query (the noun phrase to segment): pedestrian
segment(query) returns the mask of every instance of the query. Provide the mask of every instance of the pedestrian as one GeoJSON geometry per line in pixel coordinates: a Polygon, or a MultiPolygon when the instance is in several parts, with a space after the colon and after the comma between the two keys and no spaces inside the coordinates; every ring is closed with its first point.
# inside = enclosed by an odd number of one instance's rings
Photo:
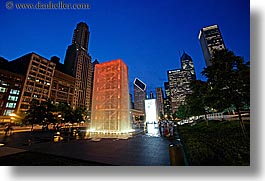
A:
{"type": "Polygon", "coordinates": [[[5,125],[5,135],[7,135],[9,131],[9,125],[5,125]]]}
{"type": "Polygon", "coordinates": [[[170,121],[169,126],[170,136],[172,137],[174,133],[173,130],[174,126],[174,122],[172,121],[170,121]]]}
{"type": "Polygon", "coordinates": [[[160,136],[162,136],[162,120],[158,120],[160,121],[158,123],[159,127],[160,136]]]}

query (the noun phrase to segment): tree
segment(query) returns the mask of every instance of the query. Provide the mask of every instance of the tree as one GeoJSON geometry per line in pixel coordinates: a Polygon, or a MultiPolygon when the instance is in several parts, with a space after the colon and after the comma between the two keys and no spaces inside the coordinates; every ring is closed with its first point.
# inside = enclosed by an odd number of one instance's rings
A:
{"type": "Polygon", "coordinates": [[[46,125],[50,123],[51,123],[55,124],[57,121],[55,117],[54,112],[56,112],[56,107],[51,100],[52,99],[48,99],[48,100],[41,103],[40,106],[44,111],[43,117],[46,119],[43,121],[44,126],[45,125],[46,125]]]}
{"type": "Polygon", "coordinates": [[[84,121],[85,114],[85,110],[86,109],[80,107],[76,108],[73,112],[74,118],[72,121],[73,122],[75,122],[79,123],[83,121],[84,121]]]}
{"type": "Polygon", "coordinates": [[[74,115],[73,110],[69,104],[65,103],[60,103],[57,108],[58,112],[61,112],[63,122],[72,122],[73,118],[74,120],[74,115]]]}
{"type": "Polygon", "coordinates": [[[184,119],[190,116],[188,113],[189,111],[188,112],[189,106],[187,105],[180,105],[176,113],[172,115],[176,115],[174,117],[182,119],[184,119]]]}
{"type": "Polygon", "coordinates": [[[33,99],[31,103],[30,102],[30,107],[28,111],[27,110],[26,115],[23,121],[26,124],[30,124],[32,126],[31,131],[33,130],[34,123],[35,124],[41,124],[43,120],[43,115],[45,111],[43,107],[41,105],[40,107],[40,102],[37,100],[33,99]]]}
{"type": "Polygon", "coordinates": [[[190,86],[192,91],[192,94],[187,95],[185,100],[188,107],[187,110],[189,115],[200,115],[205,114],[205,107],[209,107],[210,106],[210,102],[209,100],[210,98],[208,94],[209,88],[208,83],[200,80],[196,80],[192,81],[190,86]]]}
{"type": "Polygon", "coordinates": [[[210,87],[210,91],[208,92],[212,106],[213,107],[219,110],[223,110],[233,105],[235,106],[238,113],[241,127],[244,135],[245,135],[245,129],[243,121],[241,115],[240,110],[244,105],[249,105],[250,101],[250,62],[244,64],[244,58],[237,56],[231,51],[225,49],[223,50],[216,50],[213,55],[210,61],[211,61],[212,65],[206,68],[201,73],[207,77],[207,82],[210,87]]]}

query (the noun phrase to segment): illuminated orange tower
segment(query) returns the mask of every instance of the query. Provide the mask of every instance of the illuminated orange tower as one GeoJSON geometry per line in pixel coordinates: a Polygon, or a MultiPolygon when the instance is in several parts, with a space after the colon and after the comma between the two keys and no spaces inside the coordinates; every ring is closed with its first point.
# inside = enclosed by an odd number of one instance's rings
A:
{"type": "Polygon", "coordinates": [[[129,99],[128,76],[128,68],[126,64],[120,59],[115,60],[95,65],[94,80],[93,94],[92,103],[92,107],[91,126],[92,130],[105,132],[112,133],[122,132],[126,132],[131,129],[130,125],[129,110],[129,99]]]}

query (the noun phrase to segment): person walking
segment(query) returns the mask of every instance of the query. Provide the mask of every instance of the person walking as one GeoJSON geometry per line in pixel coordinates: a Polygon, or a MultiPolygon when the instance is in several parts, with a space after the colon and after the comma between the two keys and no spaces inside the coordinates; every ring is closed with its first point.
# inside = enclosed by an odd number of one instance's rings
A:
{"type": "Polygon", "coordinates": [[[160,135],[162,138],[162,120],[159,120],[158,124],[159,128],[160,135]]]}

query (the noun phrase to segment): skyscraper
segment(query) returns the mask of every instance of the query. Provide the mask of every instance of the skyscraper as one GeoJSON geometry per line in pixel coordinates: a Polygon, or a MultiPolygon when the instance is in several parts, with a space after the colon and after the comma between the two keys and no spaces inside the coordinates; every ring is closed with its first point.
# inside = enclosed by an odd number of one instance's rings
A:
{"type": "Polygon", "coordinates": [[[140,79],[136,78],[135,77],[134,84],[134,107],[136,110],[140,110],[144,112],[145,108],[144,103],[145,98],[146,100],[146,84],[141,81],[140,79]]]}
{"type": "Polygon", "coordinates": [[[181,66],[182,70],[187,70],[191,72],[191,79],[195,80],[196,78],[195,70],[194,68],[194,64],[192,59],[188,54],[184,52],[181,57],[181,66]]]}
{"type": "Polygon", "coordinates": [[[163,92],[162,87],[158,87],[157,89],[156,87],[156,95],[157,105],[159,113],[159,114],[163,114],[164,116],[164,96],[163,92]]]}
{"type": "Polygon", "coordinates": [[[210,66],[211,64],[210,60],[214,50],[218,50],[225,49],[225,45],[219,28],[218,25],[215,25],[211,26],[205,27],[200,30],[198,38],[200,42],[202,49],[204,57],[206,64],[206,66],[210,66]]]}
{"type": "Polygon", "coordinates": [[[165,117],[167,115],[168,117],[172,115],[171,103],[170,90],[169,86],[169,82],[164,82],[165,93],[164,106],[164,113],[165,117]]]}
{"type": "Polygon", "coordinates": [[[154,99],[154,95],[152,91],[150,91],[150,95],[149,99],[154,99]]]}
{"type": "Polygon", "coordinates": [[[179,106],[184,104],[186,95],[192,93],[190,87],[190,83],[191,81],[196,79],[193,62],[191,58],[188,54],[184,52],[181,57],[180,59],[182,68],[180,69],[171,70],[167,71],[168,77],[169,86],[171,102],[172,113],[174,113],[178,110],[179,106]]]}
{"type": "Polygon", "coordinates": [[[79,22],[81,23],[78,23],[73,35],[72,42],[72,43],[68,48],[66,52],[65,61],[64,59],[65,71],[66,73],[74,77],[75,77],[75,87],[73,103],[72,104],[74,108],[79,107],[84,107],[88,112],[91,108],[92,81],[92,68],[91,57],[88,53],[88,45],[90,32],[89,31],[87,24],[83,22],[79,22]]]}
{"type": "Polygon", "coordinates": [[[95,68],[94,81],[93,94],[92,109],[91,126],[95,131],[112,132],[123,132],[127,131],[131,129],[130,125],[130,119],[129,114],[130,110],[129,105],[129,97],[128,74],[128,68],[124,62],[120,59],[111,61],[99,64],[96,64],[95,68]]]}

